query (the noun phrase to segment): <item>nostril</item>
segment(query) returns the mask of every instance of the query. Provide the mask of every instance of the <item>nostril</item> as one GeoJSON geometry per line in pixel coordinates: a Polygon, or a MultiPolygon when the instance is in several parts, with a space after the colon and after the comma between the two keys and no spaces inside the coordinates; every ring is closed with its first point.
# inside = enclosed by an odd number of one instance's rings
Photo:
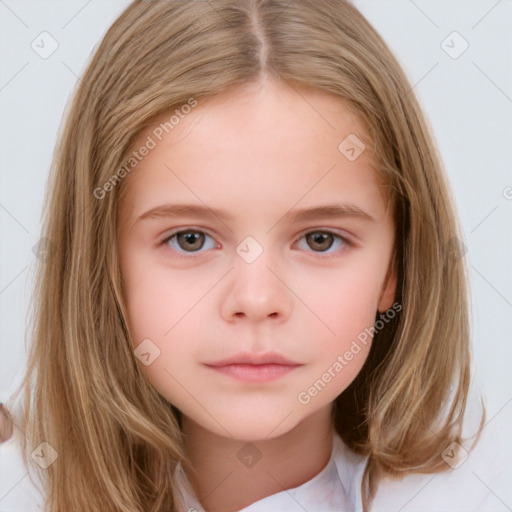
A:
{"type": "Polygon", "coordinates": [[[10,414],[8,410],[3,403],[0,403],[0,444],[9,441],[13,437],[14,429],[14,423],[10,414]]]}

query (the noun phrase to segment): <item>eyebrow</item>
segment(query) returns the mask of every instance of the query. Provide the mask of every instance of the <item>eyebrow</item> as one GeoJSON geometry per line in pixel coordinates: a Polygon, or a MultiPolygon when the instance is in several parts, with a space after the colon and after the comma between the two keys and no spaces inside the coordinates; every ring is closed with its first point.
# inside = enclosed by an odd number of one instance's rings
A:
{"type": "MultiPolygon", "coordinates": [[[[286,218],[291,222],[298,222],[323,218],[344,218],[349,217],[367,221],[376,222],[375,218],[367,212],[356,205],[345,203],[334,203],[308,208],[295,209],[287,212],[281,219],[286,218]]],[[[148,219],[171,218],[189,216],[200,218],[211,218],[212,215],[224,221],[231,221],[234,217],[223,210],[213,209],[205,206],[190,204],[164,204],[153,208],[142,214],[135,222],[148,219]]]]}

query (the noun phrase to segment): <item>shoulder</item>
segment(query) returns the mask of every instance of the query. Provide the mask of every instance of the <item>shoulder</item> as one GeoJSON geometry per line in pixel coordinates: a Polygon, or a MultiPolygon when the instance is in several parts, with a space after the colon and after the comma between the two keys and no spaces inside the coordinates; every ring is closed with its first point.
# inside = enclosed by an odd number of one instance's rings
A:
{"type": "MultiPolygon", "coordinates": [[[[464,446],[456,445],[439,448],[440,454],[446,462],[446,471],[430,474],[409,472],[401,479],[383,479],[379,484],[376,495],[368,512],[387,512],[391,511],[416,512],[448,511],[453,512],[510,512],[512,508],[512,493],[510,463],[512,459],[512,439],[509,434],[512,411],[512,404],[489,418],[477,441],[475,435],[481,416],[481,409],[475,407],[469,418],[463,435],[466,440],[464,446]]],[[[340,437],[335,435],[336,451],[335,462],[339,476],[357,512],[362,511],[361,498],[361,483],[368,458],[357,454],[347,447],[340,437]]]]}
{"type": "Polygon", "coordinates": [[[502,512],[510,511],[512,506],[512,491],[510,487],[510,477],[509,462],[512,457],[512,444],[509,437],[505,435],[504,427],[501,423],[490,424],[483,430],[477,443],[470,449],[475,440],[470,440],[468,450],[456,444],[441,451],[447,464],[447,471],[431,474],[410,473],[400,480],[385,479],[380,484],[370,512],[381,512],[398,509],[402,512],[430,512],[434,510],[469,512],[502,512]]]}

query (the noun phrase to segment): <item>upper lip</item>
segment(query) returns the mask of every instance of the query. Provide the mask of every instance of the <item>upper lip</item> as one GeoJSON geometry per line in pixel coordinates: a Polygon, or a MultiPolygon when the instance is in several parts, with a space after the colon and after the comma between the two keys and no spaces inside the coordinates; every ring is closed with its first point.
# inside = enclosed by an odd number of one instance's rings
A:
{"type": "Polygon", "coordinates": [[[240,353],[229,358],[205,364],[209,366],[220,367],[229,365],[242,364],[262,365],[267,364],[275,364],[291,366],[295,366],[301,364],[288,359],[276,352],[256,353],[251,353],[243,352],[245,353],[240,353]]]}

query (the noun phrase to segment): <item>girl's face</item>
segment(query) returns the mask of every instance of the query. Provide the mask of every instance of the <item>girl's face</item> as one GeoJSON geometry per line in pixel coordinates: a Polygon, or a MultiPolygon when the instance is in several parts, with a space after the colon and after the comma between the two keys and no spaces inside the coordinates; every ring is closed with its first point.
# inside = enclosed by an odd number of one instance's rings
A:
{"type": "Polygon", "coordinates": [[[136,148],[141,159],[121,185],[126,188],[120,207],[120,259],[130,327],[141,370],[158,392],[190,419],[217,435],[249,440],[277,437],[291,430],[309,416],[329,409],[332,402],[353,380],[367,358],[377,309],[384,310],[392,306],[396,283],[394,271],[389,272],[395,230],[371,164],[369,153],[353,142],[363,138],[361,126],[340,99],[320,93],[303,93],[272,82],[215,97],[213,101],[182,109],[165,116],[141,135],[136,148]],[[298,366],[234,366],[215,369],[208,365],[229,358],[241,359],[241,354],[258,356],[272,352],[280,355],[298,366]]]}

